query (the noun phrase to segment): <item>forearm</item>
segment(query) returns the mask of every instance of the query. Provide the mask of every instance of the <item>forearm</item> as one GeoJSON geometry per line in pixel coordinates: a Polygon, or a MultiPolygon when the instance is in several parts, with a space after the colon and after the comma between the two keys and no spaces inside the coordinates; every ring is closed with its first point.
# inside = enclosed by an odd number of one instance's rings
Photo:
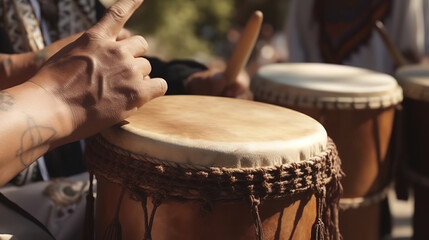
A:
{"type": "Polygon", "coordinates": [[[79,33],[57,41],[43,49],[37,52],[32,52],[16,54],[0,54],[0,90],[9,88],[23,83],[32,77],[49,58],[65,46],[71,42],[77,39],[82,33],[79,33]]]}
{"type": "Polygon", "coordinates": [[[37,63],[37,61],[34,61],[36,53],[30,52],[29,53],[15,54],[0,54],[0,90],[9,88],[20,84],[24,82],[37,72],[41,64],[37,63]]]}
{"type": "Polygon", "coordinates": [[[30,82],[0,92],[0,118],[3,122],[0,126],[0,186],[7,182],[19,172],[30,164],[50,149],[60,145],[65,137],[71,133],[72,129],[68,121],[64,117],[67,113],[67,109],[43,89],[30,82]]]}

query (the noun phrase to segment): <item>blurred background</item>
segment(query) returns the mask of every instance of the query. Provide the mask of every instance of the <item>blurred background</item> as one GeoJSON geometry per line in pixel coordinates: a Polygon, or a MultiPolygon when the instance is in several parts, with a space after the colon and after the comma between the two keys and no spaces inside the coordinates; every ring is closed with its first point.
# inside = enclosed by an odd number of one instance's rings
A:
{"type": "MultiPolygon", "coordinates": [[[[165,0],[161,1],[153,0],[146,0],[127,24],[127,27],[136,33],[144,36],[149,43],[150,47],[148,55],[158,57],[165,60],[176,58],[194,59],[210,66],[222,66],[229,56],[240,34],[250,15],[256,10],[261,10],[264,14],[264,22],[258,42],[248,64],[248,70],[251,75],[260,65],[272,62],[283,61],[287,60],[286,40],[283,34],[289,0],[203,0],[165,0]]],[[[104,5],[109,6],[116,0],[103,0],[104,5]]]]}

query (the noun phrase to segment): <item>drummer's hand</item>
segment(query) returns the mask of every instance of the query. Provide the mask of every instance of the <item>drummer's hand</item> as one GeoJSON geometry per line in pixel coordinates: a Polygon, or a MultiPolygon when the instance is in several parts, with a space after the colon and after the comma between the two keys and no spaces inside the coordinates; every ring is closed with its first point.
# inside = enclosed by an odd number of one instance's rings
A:
{"type": "Polygon", "coordinates": [[[131,37],[134,35],[136,35],[132,33],[131,30],[124,28],[122,29],[121,29],[116,39],[118,41],[131,37]]]}
{"type": "Polygon", "coordinates": [[[127,117],[140,106],[152,99],[166,93],[167,85],[163,79],[156,78],[151,80],[148,76],[151,70],[150,63],[143,56],[148,48],[147,43],[143,37],[139,36],[128,37],[120,41],[116,40],[125,23],[143,0],[120,0],[107,10],[106,14],[96,25],[85,32],[74,42],[67,46],[52,57],[31,81],[42,88],[58,102],[60,106],[67,109],[65,118],[71,121],[64,124],[73,132],[72,138],[77,139],[88,136],[104,128],[112,125],[127,117]]]}
{"type": "MultiPolygon", "coordinates": [[[[36,52],[32,53],[35,54],[34,59],[40,60],[38,61],[42,63],[43,63],[56,53],[67,45],[79,38],[84,32],[81,32],[74,34],[61,39],[57,41],[56,41],[45,48],[36,52]]],[[[125,28],[122,28],[118,34],[116,38],[117,41],[123,40],[130,37],[134,35],[131,31],[125,28]]]]}
{"type": "Polygon", "coordinates": [[[249,88],[250,83],[250,79],[248,75],[245,71],[241,71],[238,76],[236,80],[233,84],[227,84],[227,81],[224,77],[223,72],[218,69],[210,69],[201,72],[197,72],[189,76],[185,84],[186,89],[192,94],[200,95],[204,95],[221,96],[235,98],[246,99],[250,100],[253,99],[253,95],[249,88]]]}

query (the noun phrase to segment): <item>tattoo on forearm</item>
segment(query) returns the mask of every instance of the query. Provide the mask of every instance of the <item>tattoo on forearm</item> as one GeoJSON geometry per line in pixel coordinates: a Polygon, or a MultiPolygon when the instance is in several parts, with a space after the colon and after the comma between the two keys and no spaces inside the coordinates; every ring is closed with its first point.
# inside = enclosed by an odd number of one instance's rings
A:
{"type": "Polygon", "coordinates": [[[11,68],[12,64],[12,62],[10,56],[11,55],[5,54],[0,54],[0,62],[5,70],[9,68],[11,68]]]}
{"type": "Polygon", "coordinates": [[[35,55],[34,60],[37,63],[43,63],[47,60],[48,52],[49,52],[48,48],[44,48],[35,55]]]}
{"type": "Polygon", "coordinates": [[[10,58],[7,58],[3,60],[3,64],[5,68],[11,68],[12,66],[12,62],[10,58]]]}
{"type": "Polygon", "coordinates": [[[36,159],[35,151],[39,145],[40,146],[45,143],[50,142],[52,138],[57,134],[54,128],[45,126],[38,125],[32,117],[27,117],[27,129],[23,133],[20,140],[20,147],[18,150],[16,155],[19,159],[22,165],[26,167],[36,159]]]}
{"type": "Polygon", "coordinates": [[[11,109],[13,107],[14,103],[14,97],[5,91],[0,91],[0,111],[7,111],[11,109]]]}

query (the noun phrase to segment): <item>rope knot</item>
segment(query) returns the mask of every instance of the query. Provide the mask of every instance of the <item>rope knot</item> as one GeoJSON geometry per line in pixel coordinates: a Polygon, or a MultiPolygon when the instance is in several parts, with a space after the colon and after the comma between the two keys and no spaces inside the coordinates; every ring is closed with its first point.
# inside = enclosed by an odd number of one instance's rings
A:
{"type": "Polygon", "coordinates": [[[251,211],[252,217],[254,221],[255,230],[256,232],[256,236],[258,240],[263,240],[263,234],[262,223],[260,217],[259,210],[258,206],[259,206],[261,202],[259,198],[256,198],[252,193],[250,196],[251,211]]]}
{"type": "Polygon", "coordinates": [[[316,222],[315,223],[312,228],[312,240],[324,240],[325,227],[324,223],[321,218],[317,218],[316,222]]]}

